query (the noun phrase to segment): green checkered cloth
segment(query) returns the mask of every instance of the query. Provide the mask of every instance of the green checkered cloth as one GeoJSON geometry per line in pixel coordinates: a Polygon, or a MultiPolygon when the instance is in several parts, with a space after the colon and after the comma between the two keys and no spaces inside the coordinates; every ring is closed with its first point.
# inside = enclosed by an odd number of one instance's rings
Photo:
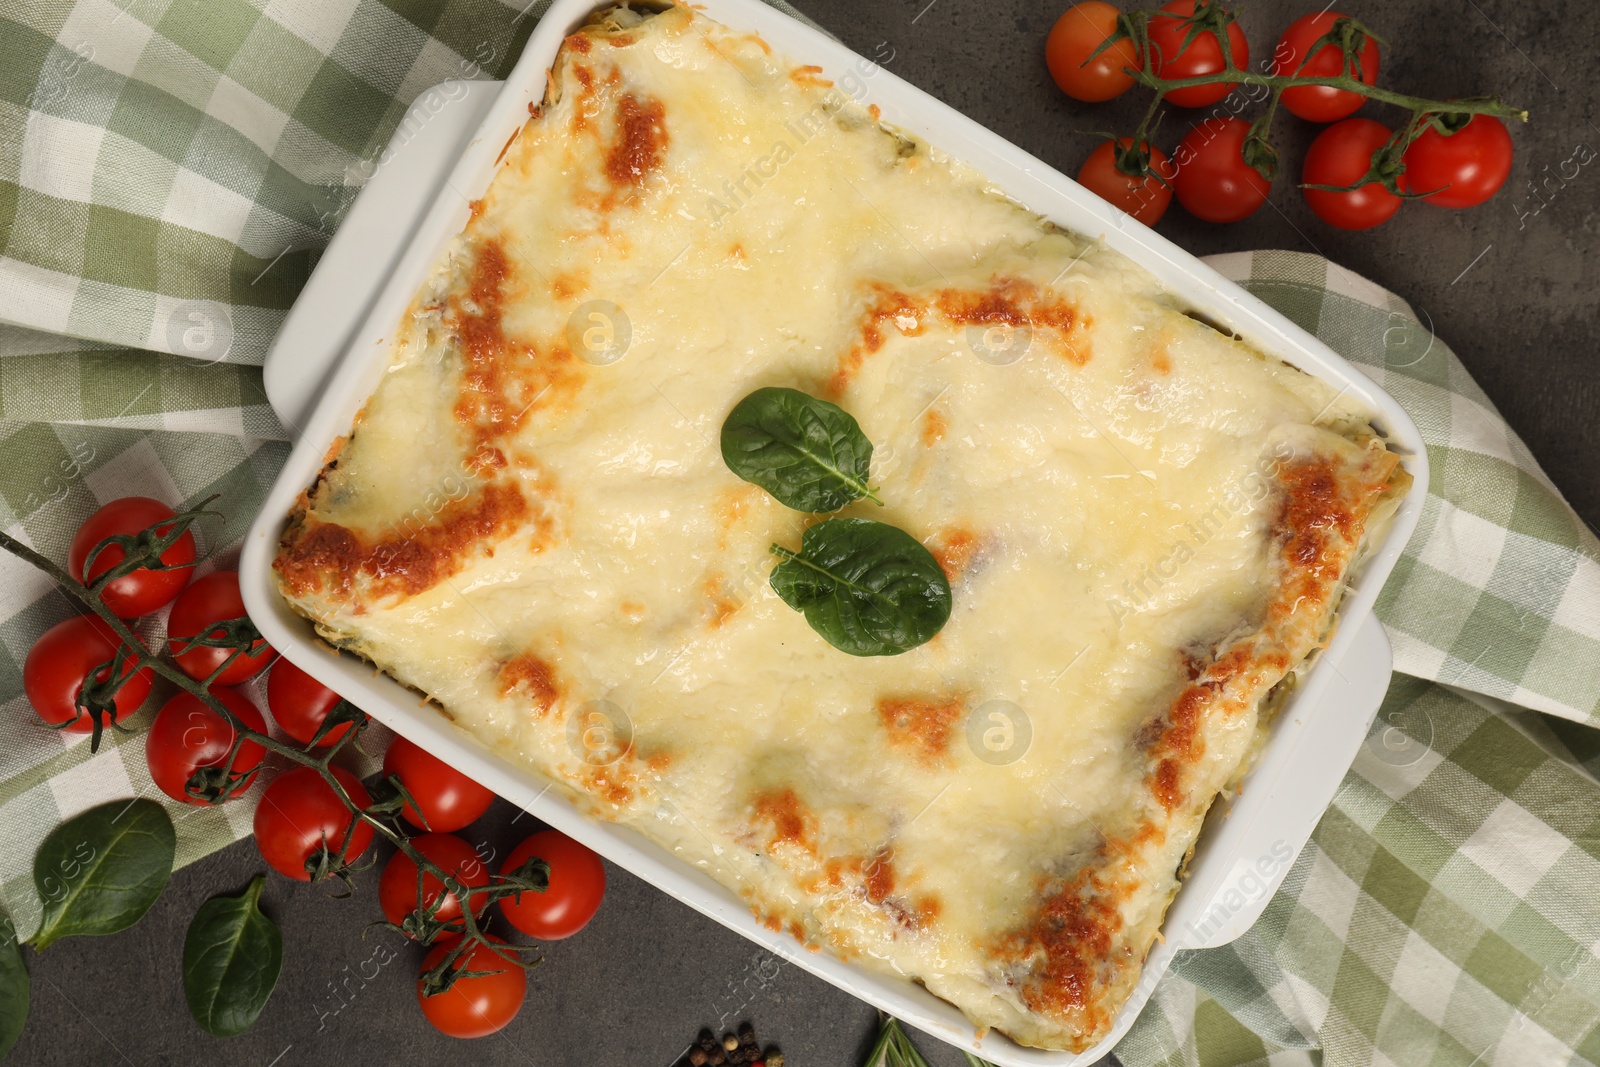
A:
{"type": "MultiPolygon", "coordinates": [[[[1311,255],[1272,252],[1218,257],[1211,262],[1359,364],[1413,413],[1429,445],[1434,477],[1422,525],[1379,603],[1400,671],[1370,737],[1325,818],[1260,922],[1232,946],[1183,954],[1117,1054],[1130,1065],[1600,1065],[1600,779],[1600,548],[1459,363],[1398,298],[1311,255]]],[[[503,77],[540,11],[484,0],[102,0],[39,5],[0,2],[0,318],[0,434],[0,524],[54,558],[64,558],[72,529],[102,501],[136,493],[182,506],[217,492],[228,524],[201,524],[200,541],[225,566],[290,445],[266,403],[256,366],[324,244],[415,96],[442,79],[503,77]]],[[[115,735],[92,757],[84,741],[37,728],[21,691],[20,664],[34,639],[73,608],[28,566],[0,555],[0,796],[0,902],[27,932],[40,910],[27,873],[35,845],[61,818],[108,799],[156,794],[142,758],[143,734],[115,735]]],[[[174,807],[181,864],[250,832],[250,797],[214,810],[174,807]]],[[[145,725],[165,694],[159,688],[133,725],[145,725]]]]}

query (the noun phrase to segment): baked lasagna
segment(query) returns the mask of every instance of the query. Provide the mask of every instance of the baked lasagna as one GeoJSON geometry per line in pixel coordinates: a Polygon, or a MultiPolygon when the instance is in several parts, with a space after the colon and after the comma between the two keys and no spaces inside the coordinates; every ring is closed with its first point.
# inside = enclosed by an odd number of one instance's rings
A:
{"type": "Polygon", "coordinates": [[[1236,786],[1284,694],[1327,638],[1348,572],[1401,496],[1408,477],[1354,399],[1202,322],[1127,258],[1030,213],[937,149],[886,125],[861,102],[870,67],[835,82],[682,5],[657,12],[603,11],[564,42],[543,101],[507,146],[492,181],[395,328],[386,373],[289,518],[274,564],[281,593],[332,644],[371,661],[495,751],[544,775],[595,817],[632,826],[743,897],[765,923],[814,948],[913,980],[1024,1045],[1082,1051],[1104,1035],[1135,984],[1209,807],[1236,786]],[[774,545],[794,546],[813,522],[730,472],[717,447],[719,427],[740,399],[765,386],[797,389],[843,407],[873,443],[873,494],[839,513],[893,523],[932,552],[953,591],[950,619],[929,643],[899,655],[856,657],[833,648],[769,587],[774,545]]]}

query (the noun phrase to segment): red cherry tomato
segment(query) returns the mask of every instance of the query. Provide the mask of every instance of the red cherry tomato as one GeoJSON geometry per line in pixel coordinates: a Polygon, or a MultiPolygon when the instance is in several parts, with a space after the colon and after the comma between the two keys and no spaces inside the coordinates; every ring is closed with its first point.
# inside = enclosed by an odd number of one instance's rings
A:
{"type": "MultiPolygon", "coordinates": [[[[68,569],[76,579],[87,584],[124,560],[127,554],[119,545],[108,545],[96,555],[90,571],[85,575],[85,563],[90,553],[102,540],[117,535],[135,535],[148,528],[160,524],[158,532],[165,533],[171,526],[165,522],[175,517],[173,510],[158,500],[144,497],[128,497],[111,501],[92,514],[74,534],[68,554],[68,569]]],[[[178,569],[164,570],[139,569],[109,583],[101,592],[102,604],[121,618],[132,618],[151,613],[171,602],[189,581],[193,571],[184,564],[192,564],[196,555],[194,537],[186,529],[161,556],[162,564],[178,569]]]]}
{"type": "MultiPolygon", "coordinates": [[[[93,716],[78,709],[76,702],[84,684],[96,667],[104,666],[94,674],[100,682],[110,679],[110,663],[122,641],[106,622],[95,616],[85,615],[66,619],[46,631],[35,643],[23,663],[23,688],[32,706],[42,720],[53,727],[66,722],[65,731],[72,733],[88,733],[93,731],[93,716]]],[[[153,672],[147,667],[141,668],[131,658],[122,669],[123,682],[113,697],[112,721],[120,721],[137,710],[150,693],[153,672]]]]}
{"type": "Polygon", "coordinates": [[[395,737],[385,754],[383,769],[385,775],[397,775],[421,812],[408,803],[402,814],[413,825],[421,829],[439,832],[449,832],[461,829],[473,822],[487,810],[494,798],[493,792],[477,783],[403,737],[395,737]]]}
{"type": "MultiPolygon", "coordinates": [[[[1165,213],[1173,195],[1171,187],[1154,177],[1139,179],[1125,175],[1116,168],[1113,142],[1108,140],[1099,145],[1088,157],[1077,175],[1078,183],[1147,226],[1155,224],[1165,213]]],[[[1171,167],[1167,156],[1158,147],[1150,146],[1151,162],[1158,175],[1171,179],[1171,167]]],[[[1131,138],[1121,138],[1115,144],[1125,146],[1131,143],[1131,138]]]]}
{"type": "Polygon", "coordinates": [[[1212,117],[1195,126],[1184,138],[1174,156],[1176,172],[1173,182],[1179,202],[1192,214],[1206,221],[1222,223],[1241,220],[1256,211],[1268,198],[1271,183],[1244,160],[1243,149],[1251,124],[1239,118],[1221,119],[1212,117]]]}
{"type": "MultiPolygon", "coordinates": [[[[180,595],[171,612],[168,625],[169,646],[180,667],[193,678],[203,682],[228,659],[234,650],[200,646],[182,652],[187,639],[200,635],[220,635],[219,624],[238,618],[245,618],[246,614],[239,588],[238,574],[234,571],[219,571],[196,580],[180,595]]],[[[258,673],[276,657],[276,652],[264,641],[253,642],[247,653],[235,660],[212,684],[220,686],[237,685],[258,673]]]]}
{"type": "MultiPolygon", "coordinates": [[[[341,799],[312,767],[296,767],[274,778],[262,796],[254,817],[254,830],[259,851],[268,864],[287,877],[302,881],[311,881],[311,864],[326,849],[331,867],[336,865],[349,834],[349,847],[342,857],[345,865],[353,864],[371,844],[374,832],[368,823],[357,821],[341,799]]],[[[372,800],[361,782],[350,772],[336,766],[332,772],[355,803],[365,808],[372,800]]]]}
{"type": "MultiPolygon", "coordinates": [[[[527,979],[523,968],[502,958],[485,945],[476,945],[454,962],[451,969],[487,972],[483,977],[458,978],[448,989],[432,996],[425,996],[420,975],[439,964],[457,939],[452,939],[435,945],[423,961],[417,985],[417,999],[424,1015],[435,1028],[446,1035],[459,1038],[475,1038],[490,1035],[505,1027],[516,1015],[525,999],[527,979]]],[[[503,940],[491,936],[490,940],[503,945],[503,940]]]]}
{"type": "MultiPolygon", "coordinates": [[[[1373,154],[1391,138],[1391,131],[1376,121],[1352,117],[1330,126],[1319,134],[1308,149],[1303,166],[1303,181],[1307,184],[1347,186],[1361,179],[1371,168],[1373,154]]],[[[1352,230],[1371,228],[1389,219],[1401,206],[1402,199],[1375,182],[1350,191],[1339,192],[1307,188],[1303,190],[1307,203],[1320,218],[1336,227],[1352,230]]],[[[1407,175],[1401,175],[1401,187],[1406,188],[1407,175]]]]}
{"type": "Polygon", "coordinates": [[[512,851],[502,868],[502,874],[510,873],[531,857],[543,859],[550,867],[548,888],[545,893],[527,892],[501,898],[499,904],[502,914],[517,929],[530,936],[544,940],[564,939],[580,931],[594,916],[604,897],[606,879],[603,864],[594,852],[558,831],[546,830],[530,836],[512,851]]]}
{"type": "Polygon", "coordinates": [[[1134,79],[1124,69],[1142,69],[1136,48],[1131,40],[1121,39],[1090,60],[1089,56],[1115,32],[1119,13],[1116,7],[1100,0],[1092,0],[1069,7],[1053,26],[1046,40],[1046,61],[1053,80],[1064,93],[1080,101],[1101,102],[1120,96],[1134,85],[1134,79]]]}
{"type": "MultiPolygon", "coordinates": [[[[446,892],[443,882],[431,874],[425,874],[420,908],[417,881],[418,865],[402,852],[397,852],[386,865],[379,883],[379,897],[384,916],[393,924],[401,927],[407,917],[423,909],[431,908],[441,895],[445,898],[432,917],[458,932],[463,928],[461,923],[462,909],[455,892],[446,892]]],[[[430,833],[411,838],[410,843],[432,862],[449,872],[474,901],[474,914],[483,910],[471,890],[488,885],[489,871],[471,845],[454,834],[430,833]]]]}
{"type": "Polygon", "coordinates": [[[1465,126],[1448,136],[1428,127],[1408,148],[1404,154],[1407,188],[1413,192],[1437,191],[1423,197],[1424,202],[1443,208],[1463,208],[1476,206],[1488,200],[1502,187],[1511,170],[1513,153],[1512,140],[1504,122],[1493,116],[1475,115],[1465,126]]]}
{"type": "MultiPolygon", "coordinates": [[[[330,712],[339,703],[340,695],[318,682],[288,660],[279,658],[272,667],[267,683],[268,706],[277,725],[293,740],[304,746],[310,744],[330,712]]],[[[347,722],[334,726],[318,743],[318,747],[332,745],[348,732],[353,724],[347,722]]]]}
{"type": "MultiPolygon", "coordinates": [[[[1151,47],[1150,59],[1154,74],[1169,79],[1197,77],[1224,70],[1226,66],[1220,41],[1214,30],[1202,31],[1186,48],[1184,43],[1189,31],[1186,21],[1194,12],[1197,0],[1171,0],[1148,22],[1148,34],[1151,47]]],[[[1167,94],[1166,100],[1178,107],[1207,107],[1221,100],[1237,86],[1237,82],[1216,82],[1175,90],[1167,94]]],[[[1243,70],[1249,66],[1248,40],[1236,22],[1229,22],[1226,32],[1231,50],[1234,67],[1243,70]]]]}
{"type": "MultiPolygon", "coordinates": [[[[188,793],[190,778],[201,768],[225,768],[236,736],[234,727],[196,697],[182,691],[170,699],[158,713],[146,738],[146,757],[153,782],[170,798],[197,805],[214,803],[188,793]]],[[[265,748],[253,741],[245,739],[232,763],[229,778],[246,783],[227,798],[234,800],[252,785],[257,769],[265,754],[265,748]]],[[[211,692],[247,726],[264,733],[267,727],[261,712],[242,694],[232,689],[214,688],[211,692]]]]}
{"type": "MultiPolygon", "coordinates": [[[[1305,15],[1290,25],[1281,38],[1273,58],[1272,74],[1331,77],[1346,73],[1346,59],[1340,47],[1326,41],[1313,52],[1311,47],[1329,32],[1342,16],[1334,11],[1305,15]]],[[[1353,115],[1365,102],[1365,98],[1356,93],[1327,86],[1301,86],[1285,90],[1282,95],[1282,105],[1296,116],[1313,122],[1330,123],[1353,115]]],[[[1364,40],[1358,54],[1358,79],[1369,86],[1376,83],[1379,67],[1379,49],[1376,41],[1369,37],[1364,40]]]]}

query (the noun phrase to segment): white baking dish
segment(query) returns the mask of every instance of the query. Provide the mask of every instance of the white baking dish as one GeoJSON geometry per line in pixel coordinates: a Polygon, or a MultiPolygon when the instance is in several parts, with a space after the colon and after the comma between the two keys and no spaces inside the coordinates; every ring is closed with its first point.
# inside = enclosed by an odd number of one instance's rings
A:
{"type": "Polygon", "coordinates": [[[1428,483],[1426,454],[1415,426],[1395,401],[1319,341],[1182,250],[1099,200],[1053,169],[824,35],[754,0],[703,0],[704,14],[735,29],[754,31],[797,62],[815,64],[857,100],[878,105],[884,119],[973,166],[1016,200],[1069,229],[1097,237],[1145,267],[1197,313],[1272,354],[1363,399],[1415,480],[1383,544],[1365,561],[1343,606],[1338,634],[1279,719],[1242,796],[1212,816],[1140,982],[1105,1043],[1082,1054],[1025,1049],[994,1033],[979,1037],[958,1010],[912,983],[806,950],[791,937],[764,929],[734,894],[630,829],[592,821],[554,793],[544,776],[489,751],[367,663],[333,651],[276,595],[270,565],[284,519],[370,393],[387,362],[393,327],[444,247],[468,220],[468,201],[488,187],[500,149],[541,97],[561,40],[594,10],[595,0],[557,0],[527,43],[523,56],[503,87],[449,82],[419,99],[445,102],[415,109],[334,241],[285,326],[265,371],[269,395],[299,438],[246,541],[240,572],[246,606],[267,639],[286,657],[397,731],[616,863],[771,951],[919,1028],[1004,1066],[1087,1064],[1104,1055],[1128,1029],[1177,950],[1223,944],[1242,934],[1260,914],[1313,829],[1364,739],[1389,680],[1391,652],[1371,606],[1417,522],[1428,483]],[[371,303],[363,321],[351,330],[352,317],[371,303]]]}

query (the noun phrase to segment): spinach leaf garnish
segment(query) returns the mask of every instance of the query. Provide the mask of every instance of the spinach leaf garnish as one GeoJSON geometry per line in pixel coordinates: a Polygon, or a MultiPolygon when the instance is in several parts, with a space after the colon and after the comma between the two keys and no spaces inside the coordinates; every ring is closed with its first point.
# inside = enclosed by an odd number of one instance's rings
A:
{"type": "Polygon", "coordinates": [[[782,503],[797,510],[819,514],[833,512],[864,496],[881,503],[867,484],[873,447],[852,415],[833,404],[794,389],[769,387],[756,390],[733,407],[721,430],[721,451],[726,464],[737,476],[763,488],[782,503]]]}
{"type": "Polygon", "coordinates": [[[856,656],[896,655],[922,645],[938,633],[950,616],[952,605],[951,589],[941,567],[926,548],[904,531],[884,523],[860,518],[840,518],[821,521],[804,532],[799,553],[775,544],[770,550],[782,559],[771,574],[771,586],[788,605],[803,612],[811,627],[837,649],[856,656]]]}

